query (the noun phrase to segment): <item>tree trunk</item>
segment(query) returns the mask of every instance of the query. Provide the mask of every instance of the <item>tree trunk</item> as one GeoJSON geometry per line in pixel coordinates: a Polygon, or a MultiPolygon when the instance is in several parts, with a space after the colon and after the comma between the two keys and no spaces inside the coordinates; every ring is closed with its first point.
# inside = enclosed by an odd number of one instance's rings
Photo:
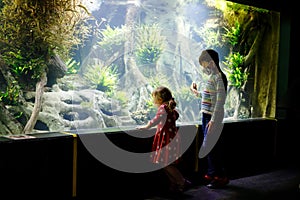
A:
{"type": "Polygon", "coordinates": [[[257,55],[255,59],[255,68],[254,87],[252,103],[253,107],[253,117],[275,117],[276,107],[276,90],[277,86],[276,81],[277,77],[278,55],[279,44],[272,41],[279,41],[279,16],[275,11],[270,17],[266,19],[268,25],[264,25],[264,34],[259,43],[260,45],[256,52],[259,56],[257,55]],[[277,34],[271,34],[275,32],[277,34]]]}
{"type": "Polygon", "coordinates": [[[144,76],[143,75],[139,70],[137,66],[136,62],[134,58],[135,35],[135,25],[138,11],[138,7],[134,5],[130,5],[127,10],[125,22],[128,26],[129,30],[127,33],[126,38],[127,39],[124,46],[124,57],[125,67],[124,84],[124,89],[131,90],[132,91],[126,91],[130,94],[135,92],[137,88],[139,88],[147,83],[144,76]]]}
{"type": "Polygon", "coordinates": [[[41,78],[39,82],[37,82],[36,87],[35,102],[34,107],[31,114],[30,118],[25,126],[24,130],[23,131],[24,134],[28,134],[31,133],[37,121],[39,113],[41,109],[42,103],[42,98],[44,90],[44,88],[47,82],[47,76],[46,72],[43,72],[41,76],[41,78]]]}

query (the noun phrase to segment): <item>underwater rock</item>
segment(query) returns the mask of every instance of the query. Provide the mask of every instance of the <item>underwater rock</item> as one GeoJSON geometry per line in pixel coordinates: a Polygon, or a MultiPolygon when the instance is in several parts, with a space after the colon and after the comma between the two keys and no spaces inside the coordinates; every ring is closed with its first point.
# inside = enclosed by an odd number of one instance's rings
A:
{"type": "MultiPolygon", "coordinates": [[[[136,123],[130,116],[129,112],[125,109],[125,110],[108,97],[104,92],[93,89],[86,89],[76,90],[69,88],[68,90],[65,85],[63,86],[65,90],[61,89],[58,84],[54,84],[51,89],[46,91],[43,96],[42,110],[39,112],[38,123],[43,123],[43,129],[46,129],[51,132],[60,131],[91,129],[96,129],[132,125],[136,123]]],[[[81,88],[80,83],[76,82],[79,88],[81,88]]],[[[60,86],[64,84],[61,81],[60,86]]],[[[38,132],[42,130],[34,130],[38,132]]],[[[28,97],[32,95],[27,94],[28,97]]]]}
{"type": "Polygon", "coordinates": [[[52,55],[50,59],[48,65],[47,82],[47,86],[50,87],[57,82],[57,78],[61,78],[64,77],[67,71],[67,67],[65,63],[62,61],[58,55],[52,55]]]}

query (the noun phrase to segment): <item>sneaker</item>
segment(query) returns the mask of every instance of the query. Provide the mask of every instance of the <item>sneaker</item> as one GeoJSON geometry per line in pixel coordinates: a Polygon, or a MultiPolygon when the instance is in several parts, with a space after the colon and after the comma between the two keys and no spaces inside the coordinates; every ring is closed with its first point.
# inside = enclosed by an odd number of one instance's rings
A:
{"type": "Polygon", "coordinates": [[[208,183],[212,183],[211,182],[214,178],[213,177],[206,174],[203,178],[204,184],[205,185],[210,184],[208,183]]]}
{"type": "Polygon", "coordinates": [[[207,186],[208,188],[215,189],[223,188],[229,183],[229,179],[226,177],[214,177],[214,178],[207,186]]]}

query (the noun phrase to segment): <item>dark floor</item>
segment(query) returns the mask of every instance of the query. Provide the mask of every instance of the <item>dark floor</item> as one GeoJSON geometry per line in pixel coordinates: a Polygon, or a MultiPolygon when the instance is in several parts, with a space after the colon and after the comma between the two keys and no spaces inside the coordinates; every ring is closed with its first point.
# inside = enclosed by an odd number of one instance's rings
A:
{"type": "Polygon", "coordinates": [[[222,189],[210,189],[203,185],[196,185],[191,189],[187,191],[181,196],[171,196],[167,194],[155,194],[151,196],[144,198],[144,200],[162,200],[175,199],[182,200],[180,199],[193,200],[260,200],[300,200],[300,172],[299,168],[293,167],[288,168],[284,169],[273,170],[269,172],[252,176],[234,179],[230,181],[226,188],[222,189]]]}

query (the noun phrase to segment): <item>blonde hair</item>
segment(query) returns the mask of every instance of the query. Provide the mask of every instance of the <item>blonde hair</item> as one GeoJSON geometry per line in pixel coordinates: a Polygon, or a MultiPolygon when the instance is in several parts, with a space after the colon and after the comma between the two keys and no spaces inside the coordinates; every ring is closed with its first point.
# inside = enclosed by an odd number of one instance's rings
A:
{"type": "Polygon", "coordinates": [[[174,99],[172,95],[172,93],[169,88],[168,88],[164,86],[160,86],[156,88],[152,93],[152,97],[156,98],[156,99],[160,98],[162,101],[163,102],[168,102],[168,107],[170,110],[174,110],[177,104],[174,99]]]}

